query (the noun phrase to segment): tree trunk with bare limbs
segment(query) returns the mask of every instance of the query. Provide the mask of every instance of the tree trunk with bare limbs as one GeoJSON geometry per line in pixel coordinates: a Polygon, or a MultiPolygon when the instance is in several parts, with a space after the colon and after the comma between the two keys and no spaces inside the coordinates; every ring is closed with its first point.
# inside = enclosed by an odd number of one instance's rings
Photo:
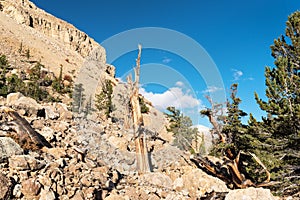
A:
{"type": "Polygon", "coordinates": [[[143,120],[143,119],[139,102],[139,89],[140,69],[141,47],[141,45],[138,46],[139,50],[138,56],[136,62],[136,68],[134,69],[135,75],[135,80],[133,83],[131,76],[128,76],[127,79],[130,89],[131,94],[130,95],[130,103],[132,111],[133,126],[134,132],[134,139],[136,151],[137,161],[137,169],[139,173],[141,173],[150,172],[150,168],[149,159],[146,141],[145,133],[142,132],[143,120]]]}

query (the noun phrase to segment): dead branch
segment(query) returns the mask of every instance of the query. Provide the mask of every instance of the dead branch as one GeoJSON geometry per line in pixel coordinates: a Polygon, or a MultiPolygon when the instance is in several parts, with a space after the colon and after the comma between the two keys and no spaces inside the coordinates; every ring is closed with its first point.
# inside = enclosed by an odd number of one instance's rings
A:
{"type": "Polygon", "coordinates": [[[270,173],[265,166],[257,156],[253,153],[249,152],[249,153],[255,160],[258,164],[262,166],[265,171],[267,175],[267,179],[263,182],[266,183],[270,182],[271,173],[270,175],[270,173]]]}
{"type": "Polygon", "coordinates": [[[227,173],[218,166],[216,165],[207,158],[202,157],[201,155],[197,155],[197,157],[192,156],[191,158],[190,158],[192,162],[196,164],[198,168],[200,168],[205,171],[209,174],[210,174],[219,178],[224,181],[224,182],[228,184],[232,182],[230,178],[228,173],[227,173]]]}
{"type": "Polygon", "coordinates": [[[208,100],[211,105],[211,109],[207,108],[202,114],[203,114],[208,117],[209,121],[213,126],[220,139],[220,140],[222,143],[226,143],[226,139],[224,135],[222,133],[220,125],[217,121],[215,117],[215,116],[218,111],[215,104],[210,96],[206,95],[206,99],[208,100]]]}

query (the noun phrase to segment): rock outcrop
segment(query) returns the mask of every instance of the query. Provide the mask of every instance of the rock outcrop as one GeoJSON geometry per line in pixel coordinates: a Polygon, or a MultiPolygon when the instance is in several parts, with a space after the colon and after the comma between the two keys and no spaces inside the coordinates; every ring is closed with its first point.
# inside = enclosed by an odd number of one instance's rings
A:
{"type": "MultiPolygon", "coordinates": [[[[10,158],[11,156],[23,154],[23,149],[12,139],[8,137],[0,137],[0,162],[2,162],[6,159],[10,158]]],[[[5,133],[4,135],[6,135],[5,133]]]]}

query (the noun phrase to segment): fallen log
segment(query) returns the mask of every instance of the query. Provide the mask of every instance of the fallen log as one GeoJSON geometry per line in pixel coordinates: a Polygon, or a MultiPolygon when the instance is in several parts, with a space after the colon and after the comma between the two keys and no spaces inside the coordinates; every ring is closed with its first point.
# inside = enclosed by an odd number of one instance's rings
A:
{"type": "Polygon", "coordinates": [[[45,147],[51,148],[51,144],[41,135],[34,130],[31,126],[27,120],[20,116],[17,112],[12,109],[8,107],[2,107],[1,110],[11,119],[5,123],[14,132],[12,132],[7,135],[11,137],[25,150],[36,150],[45,147]]]}

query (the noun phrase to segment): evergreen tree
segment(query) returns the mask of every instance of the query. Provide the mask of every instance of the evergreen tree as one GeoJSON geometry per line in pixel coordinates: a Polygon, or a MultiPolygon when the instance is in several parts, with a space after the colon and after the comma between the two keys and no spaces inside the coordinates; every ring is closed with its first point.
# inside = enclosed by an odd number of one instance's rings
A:
{"type": "Polygon", "coordinates": [[[174,144],[176,146],[183,150],[192,150],[191,146],[193,138],[195,138],[198,132],[197,128],[192,128],[192,121],[188,116],[184,116],[181,112],[174,107],[168,107],[167,110],[170,113],[166,113],[170,123],[170,125],[167,130],[170,132],[173,132],[175,137],[174,144]]]}
{"type": "Polygon", "coordinates": [[[101,93],[97,94],[96,95],[96,107],[98,110],[99,111],[104,111],[105,114],[108,118],[110,115],[110,114],[114,109],[114,107],[112,103],[112,98],[113,88],[112,84],[110,80],[105,80],[105,81],[102,85],[102,89],[101,93]]]}
{"type": "Polygon", "coordinates": [[[52,86],[58,93],[62,93],[63,91],[62,77],[63,71],[63,67],[61,64],[60,69],[59,77],[57,79],[56,76],[53,82],[52,81],[52,86]]]}
{"type": "Polygon", "coordinates": [[[139,96],[139,101],[141,112],[142,113],[148,113],[149,112],[149,108],[146,104],[144,100],[144,98],[139,96]]]}
{"type": "Polygon", "coordinates": [[[0,95],[2,96],[6,96],[8,94],[8,90],[6,82],[6,73],[8,72],[9,64],[7,59],[5,55],[1,55],[0,58],[0,95]]]}
{"type": "Polygon", "coordinates": [[[222,116],[221,119],[223,120],[221,132],[225,139],[225,143],[224,141],[220,141],[214,148],[212,152],[213,153],[221,152],[222,154],[225,153],[233,154],[231,155],[226,155],[230,157],[235,157],[240,150],[242,150],[241,148],[240,139],[245,136],[244,135],[246,130],[246,126],[242,124],[241,118],[247,115],[246,113],[239,108],[240,102],[241,104],[241,99],[237,96],[237,92],[238,84],[233,84],[232,83],[231,88],[230,100],[227,101],[226,106],[226,115],[222,116]]]}
{"type": "Polygon", "coordinates": [[[231,96],[231,102],[227,100],[227,116],[225,116],[224,121],[225,126],[224,124],[222,131],[225,134],[227,143],[233,143],[237,145],[237,139],[245,130],[245,126],[241,123],[241,118],[247,115],[244,111],[240,110],[239,105],[241,103],[241,99],[236,96],[237,94],[237,90],[238,84],[232,84],[231,89],[231,93],[230,98],[231,96]]]}
{"type": "Polygon", "coordinates": [[[300,181],[299,177],[300,171],[300,151],[299,153],[300,139],[300,13],[299,10],[287,18],[285,35],[274,41],[274,45],[271,46],[272,54],[275,60],[275,68],[265,67],[266,87],[266,93],[267,101],[262,100],[255,92],[255,98],[261,109],[267,113],[267,117],[263,117],[262,123],[258,123],[254,118],[250,118],[250,127],[249,132],[252,128],[252,135],[260,141],[260,146],[261,152],[270,153],[274,154],[274,163],[278,163],[273,166],[273,177],[282,182],[282,187],[287,187],[281,191],[287,193],[297,192],[300,181]]]}

